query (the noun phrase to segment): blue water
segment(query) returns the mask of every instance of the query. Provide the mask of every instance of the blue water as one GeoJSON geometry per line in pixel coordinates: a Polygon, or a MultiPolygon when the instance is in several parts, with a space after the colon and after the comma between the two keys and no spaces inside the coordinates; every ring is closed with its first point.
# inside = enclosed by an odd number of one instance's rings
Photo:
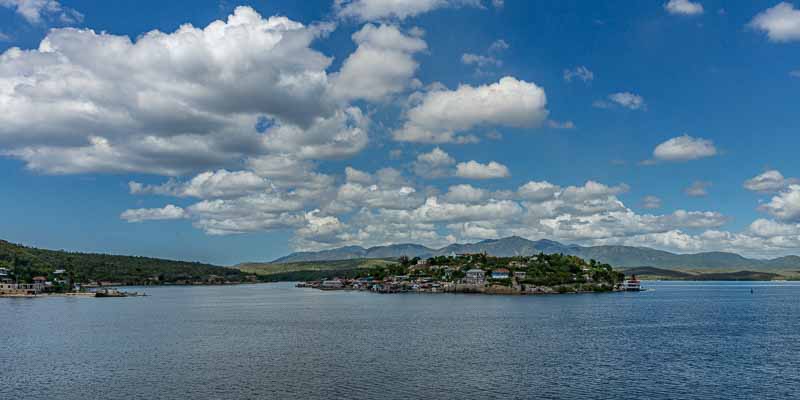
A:
{"type": "Polygon", "coordinates": [[[149,297],[113,299],[70,298],[0,299],[0,399],[26,398],[79,399],[111,398],[142,399],[292,399],[343,398],[374,399],[458,398],[779,399],[800,397],[800,283],[650,282],[651,292],[537,296],[430,295],[420,294],[383,295],[352,292],[325,292],[279,284],[214,287],[146,287],[149,297]]]}

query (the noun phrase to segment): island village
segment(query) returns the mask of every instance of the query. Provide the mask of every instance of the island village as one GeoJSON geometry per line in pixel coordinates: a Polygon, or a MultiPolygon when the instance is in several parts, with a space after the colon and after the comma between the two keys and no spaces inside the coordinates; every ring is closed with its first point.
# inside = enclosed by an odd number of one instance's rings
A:
{"type": "Polygon", "coordinates": [[[598,263],[594,260],[586,261],[578,257],[560,254],[508,257],[494,257],[481,253],[432,257],[427,259],[401,257],[398,263],[369,268],[353,277],[337,277],[316,281],[301,282],[296,286],[328,290],[356,290],[383,293],[401,293],[410,292],[435,293],[528,294],[581,293],[591,292],[637,291],[641,288],[635,277],[626,281],[623,273],[614,270],[610,265],[598,263]]]}

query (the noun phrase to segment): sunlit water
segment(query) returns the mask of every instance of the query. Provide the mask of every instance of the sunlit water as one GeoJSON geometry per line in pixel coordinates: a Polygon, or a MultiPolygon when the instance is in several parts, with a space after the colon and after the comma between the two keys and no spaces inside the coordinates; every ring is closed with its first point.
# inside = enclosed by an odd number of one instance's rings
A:
{"type": "Polygon", "coordinates": [[[351,292],[325,292],[279,284],[214,287],[146,287],[148,297],[109,299],[74,298],[0,299],[0,398],[47,398],[70,399],[119,398],[161,399],[342,398],[389,399],[443,398],[519,398],[740,399],[797,398],[800,394],[800,283],[683,283],[652,282],[645,285],[654,290],[638,293],[532,296],[509,296],[405,294],[391,295],[351,292]]]}

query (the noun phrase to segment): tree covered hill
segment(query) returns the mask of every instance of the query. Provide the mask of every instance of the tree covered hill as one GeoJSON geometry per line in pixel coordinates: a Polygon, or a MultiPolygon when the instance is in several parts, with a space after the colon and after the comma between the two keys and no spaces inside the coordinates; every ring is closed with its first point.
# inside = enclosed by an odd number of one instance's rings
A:
{"type": "Polygon", "coordinates": [[[180,280],[196,281],[204,280],[213,275],[224,277],[228,280],[237,280],[242,276],[242,272],[236,269],[221,267],[203,263],[178,261],[145,257],[71,252],[41,249],[19,245],[0,240],[0,268],[7,268],[15,272],[21,281],[29,281],[34,275],[50,276],[54,270],[63,269],[77,282],[84,282],[105,280],[131,284],[142,283],[157,277],[159,282],[172,282],[180,280]]]}

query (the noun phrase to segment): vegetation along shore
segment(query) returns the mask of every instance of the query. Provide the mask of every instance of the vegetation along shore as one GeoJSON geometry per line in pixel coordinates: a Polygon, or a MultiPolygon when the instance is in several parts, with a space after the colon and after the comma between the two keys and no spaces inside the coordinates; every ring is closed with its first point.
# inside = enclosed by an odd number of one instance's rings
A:
{"type": "Polygon", "coordinates": [[[608,264],[599,263],[594,260],[587,261],[575,256],[542,253],[532,256],[508,257],[494,257],[480,253],[433,257],[428,259],[401,257],[397,263],[386,264],[363,269],[352,278],[336,278],[299,283],[299,287],[309,287],[325,290],[368,290],[380,293],[424,292],[439,293],[527,294],[607,292],[626,289],[623,273],[615,270],[608,264]]]}

